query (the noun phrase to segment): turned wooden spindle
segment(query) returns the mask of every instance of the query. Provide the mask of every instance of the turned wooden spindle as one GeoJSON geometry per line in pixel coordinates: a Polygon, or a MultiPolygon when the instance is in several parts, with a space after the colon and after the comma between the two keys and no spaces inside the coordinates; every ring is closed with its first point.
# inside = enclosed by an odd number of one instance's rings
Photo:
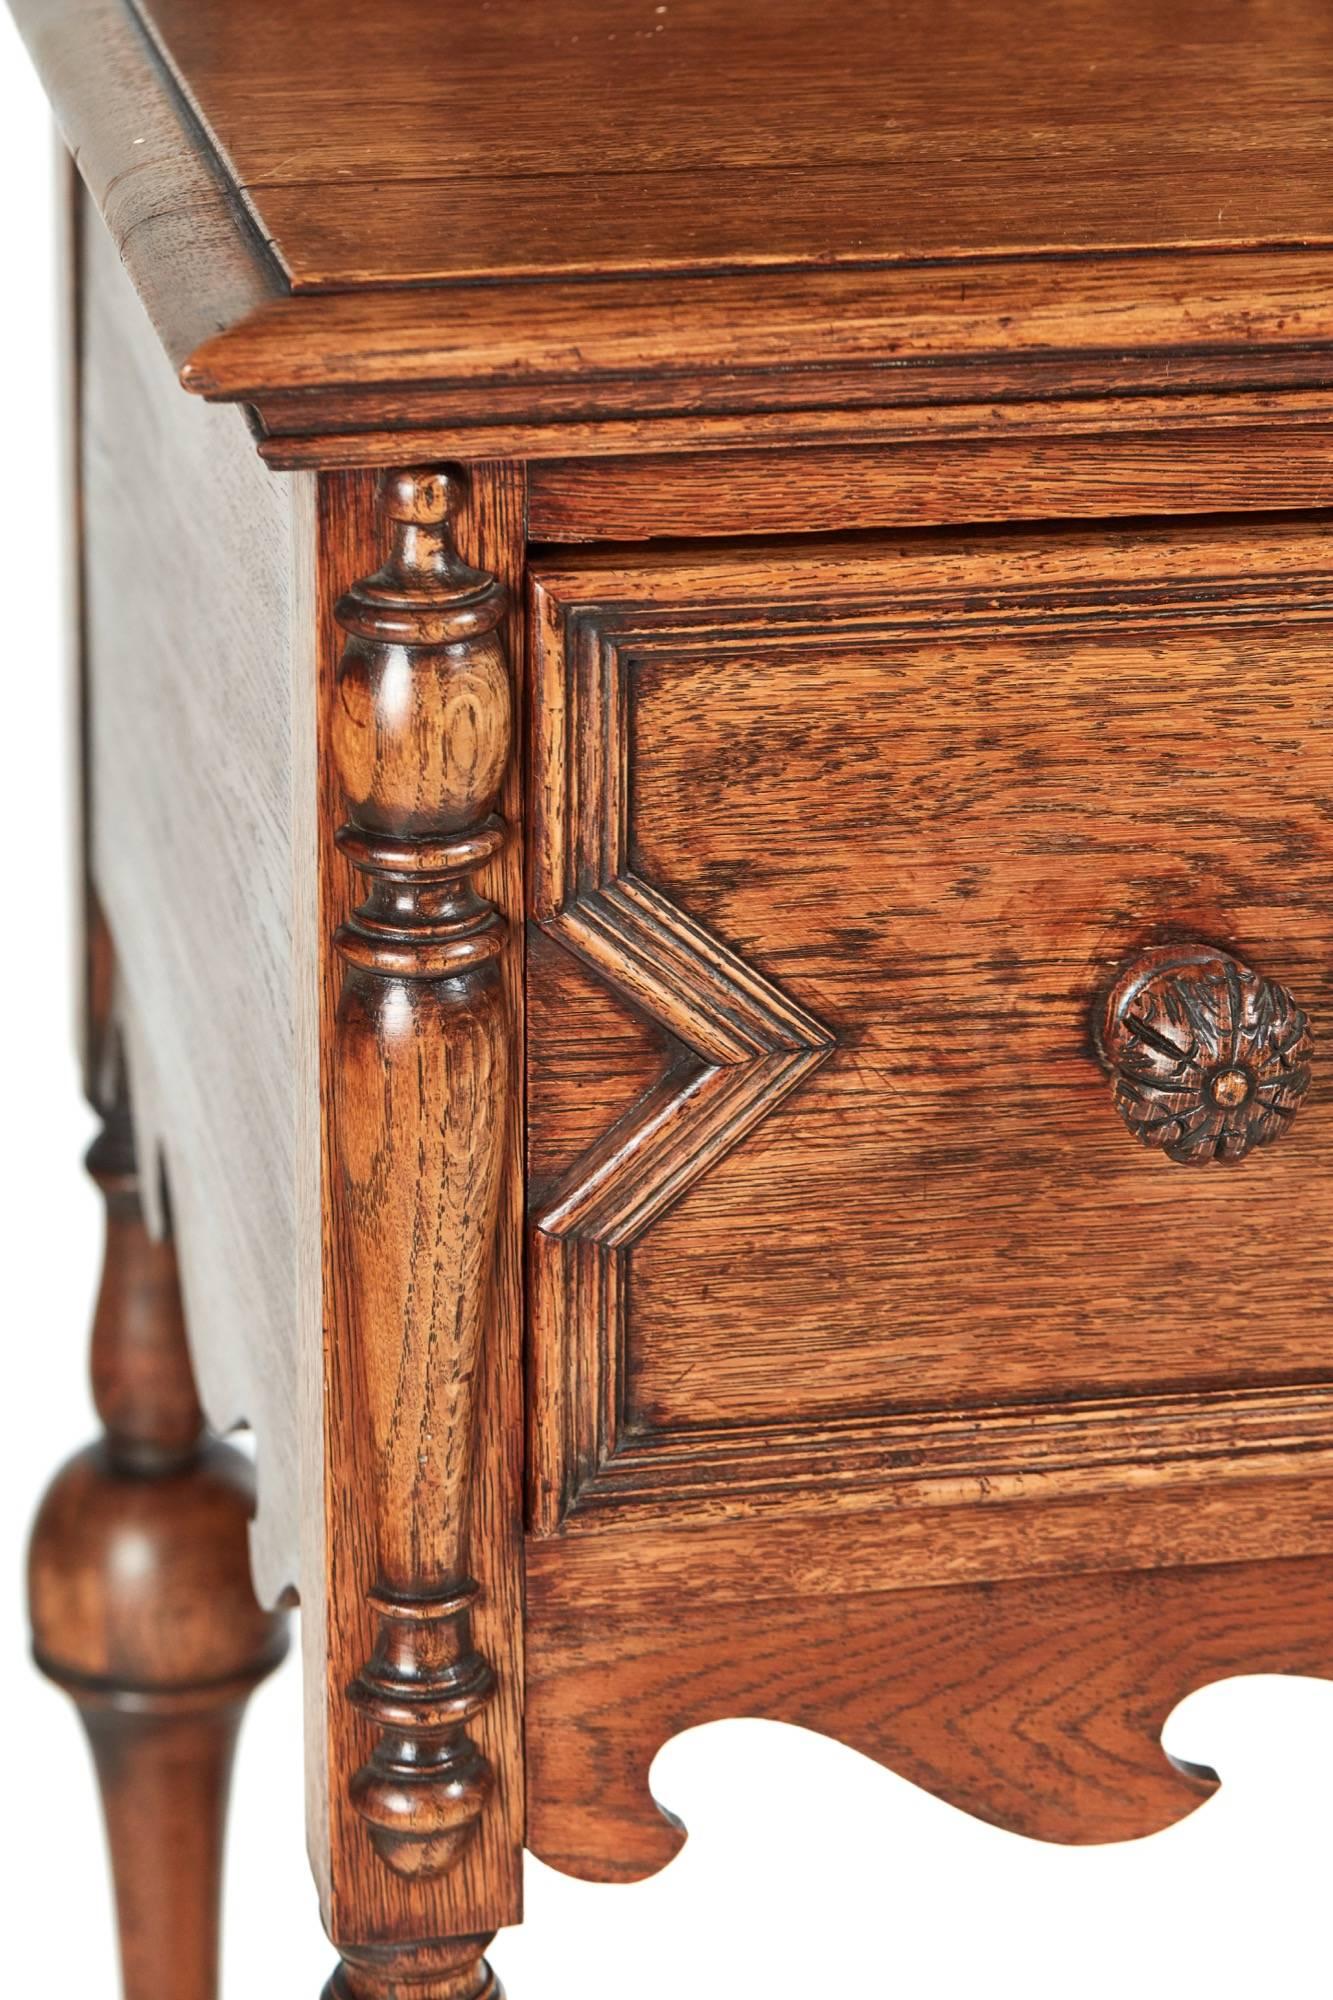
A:
{"type": "Polygon", "coordinates": [[[185,1340],[172,1243],[151,1239],[141,1212],[128,1111],[118,1102],[87,1160],[106,1201],[106,1248],[92,1343],[92,1386],[105,1437],[67,1462],[48,1491],[34,1526],[30,1555],[30,1600],[36,1662],[73,1697],[91,1742],[103,1803],[115,1882],[125,2000],[215,2000],[223,1837],[232,1757],[245,1701],[285,1652],[285,1620],[255,1604],[248,1565],[248,1524],[254,1507],[251,1468],[240,1452],[206,1437],[185,1340]]]}
{"type": "Polygon", "coordinates": [[[1114,1106],[1135,1138],[1184,1165],[1237,1160],[1283,1136],[1310,1086],[1313,1042],[1306,1017],[1288,991],[1225,953],[1203,945],[1186,945],[1148,950],[1122,972],[1103,1002],[1099,1024],[1100,1043],[1113,1077],[1114,1106]]]}
{"type": "Polygon", "coordinates": [[[491,1939],[489,1935],[438,1941],[416,1945],[373,1946],[343,1949],[342,1961],[325,1987],[322,2000],[504,2000],[503,1990],[483,1954],[491,1939]]]}
{"type": "MultiPolygon", "coordinates": [[[[380,491],[389,554],[382,570],[352,587],[335,609],[348,638],[338,675],[331,741],[349,816],[338,843],[365,883],[364,897],[335,939],[345,968],[335,1030],[335,1254],[356,1350],[350,1358],[373,1478],[375,1649],[348,1693],[377,1733],[369,1758],[351,1780],[351,1796],[383,1861],[405,1877],[441,1875],[474,1836],[495,1779],[467,1726],[492,1698],[494,1673],[472,1644],[469,1515],[478,1372],[490,1309],[512,1035],[499,969],[505,926],[473,877],[501,849],[506,831],[493,813],[511,749],[511,691],[499,626],[507,601],[499,582],[460,560],[448,524],[460,490],[447,474],[410,470],[387,475],[380,491]]],[[[354,1966],[338,1975],[347,1993],[377,1991],[354,1966]]],[[[451,1971],[447,1994],[472,1996],[471,1973],[451,1971]]]]}

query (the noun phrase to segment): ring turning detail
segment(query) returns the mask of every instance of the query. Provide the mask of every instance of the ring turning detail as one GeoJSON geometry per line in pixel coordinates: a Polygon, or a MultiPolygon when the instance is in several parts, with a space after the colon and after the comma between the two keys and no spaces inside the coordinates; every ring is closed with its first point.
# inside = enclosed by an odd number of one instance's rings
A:
{"type": "Polygon", "coordinates": [[[1114,1106],[1135,1137],[1183,1165],[1238,1160],[1279,1138],[1293,1119],[1310,1086],[1313,1040],[1306,1016],[1285,988],[1215,948],[1189,944],[1158,948],[1142,954],[1119,977],[1103,1003],[1099,1024],[1102,1049],[1112,1074],[1114,1106]]]}
{"type": "Polygon", "coordinates": [[[367,890],[334,939],[344,967],[336,1018],[333,1120],[340,1269],[357,1341],[345,1363],[376,1497],[373,1653],[347,1691],[353,1706],[378,1732],[369,1758],[350,1780],[351,1799],[383,1861],[402,1877],[443,1875],[473,1840],[496,1780],[469,1728],[495,1695],[495,1672],[473,1645],[471,1611],[479,1589],[469,1573],[472,1466],[502,1179],[504,1121],[494,1114],[509,1090],[512,1026],[498,964],[507,936],[502,915],[473,879],[503,848],[507,832],[495,813],[513,739],[509,668],[500,630],[508,599],[498,579],[461,561],[451,525],[464,491],[454,476],[427,468],[389,472],[381,482],[380,514],[389,548],[383,568],[352,586],[334,608],[347,640],[338,671],[331,741],[348,816],[336,839],[367,890]]]}

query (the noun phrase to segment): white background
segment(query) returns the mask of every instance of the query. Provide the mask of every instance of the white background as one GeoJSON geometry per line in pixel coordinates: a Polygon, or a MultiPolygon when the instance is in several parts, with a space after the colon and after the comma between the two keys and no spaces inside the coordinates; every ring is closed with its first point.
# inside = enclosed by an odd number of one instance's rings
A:
{"type": "MultiPolygon", "coordinates": [[[[1074,2000],[1206,1993],[1214,2000],[1333,1993],[1329,1871],[1333,1856],[1333,1684],[1269,1679],[1234,1682],[1200,1692],[1179,1708],[1167,1734],[1173,1752],[1222,1770],[1222,1794],[1176,1829],[1117,1849],[1050,1849],[972,1822],[837,1744],[775,1724],[737,1721],[691,1732],[664,1748],[653,1786],[693,1830],[683,1856],[655,1880],[628,1889],[581,1885],[529,1863],[527,1926],[498,1940],[491,1956],[515,2000],[806,2000],[835,1993],[871,2000],[1074,2000]]],[[[5,1992],[60,2000],[111,2000],[116,1988],[109,1900],[91,1777],[72,1711],[28,1666],[22,1600],[23,1546],[31,1510],[50,1471],[93,1430],[85,1379],[86,1336],[100,1245],[100,1205],[77,1164],[92,1131],[72,1062],[67,726],[59,621],[60,465],[50,143],[44,102],[7,15],[0,9],[0,176],[6,296],[0,314],[5,472],[0,484],[0,547],[4,553],[3,805],[8,849],[0,1037],[5,1054],[0,1212],[8,1421],[0,1454],[0,1544],[4,1565],[0,1674],[5,1732],[5,1992]]],[[[231,1824],[224,2000],[315,2000],[331,1963],[303,1856],[299,1686],[292,1663],[255,1697],[243,1743],[231,1824]]]]}

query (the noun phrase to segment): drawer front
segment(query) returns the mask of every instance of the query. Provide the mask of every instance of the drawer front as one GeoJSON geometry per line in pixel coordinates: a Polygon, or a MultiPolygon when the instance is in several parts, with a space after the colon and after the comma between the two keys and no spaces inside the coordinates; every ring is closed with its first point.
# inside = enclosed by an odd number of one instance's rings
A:
{"type": "Polygon", "coordinates": [[[1180,1164],[1136,1140],[1118,1114],[1093,1025],[1100,997],[1136,953],[1185,941],[1220,948],[1292,991],[1320,1039],[1333,979],[1333,732],[1326,529],[1290,524],[608,554],[537,566],[533,618],[534,861],[529,969],[529,1108],[535,1520],[549,1530],[573,1508],[723,1506],[786,1490],[810,1502],[917,1484],[1137,1479],[1327,1436],[1332,1377],[1329,1101],[1318,1080],[1277,1139],[1237,1163],[1180,1164]]]}

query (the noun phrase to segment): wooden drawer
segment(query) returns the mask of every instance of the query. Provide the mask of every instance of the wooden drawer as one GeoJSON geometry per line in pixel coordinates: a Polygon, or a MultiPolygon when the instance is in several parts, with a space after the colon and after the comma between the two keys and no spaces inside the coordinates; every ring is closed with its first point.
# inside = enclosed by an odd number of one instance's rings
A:
{"type": "Polygon", "coordinates": [[[533,795],[528,1080],[535,1525],[550,1532],[573,1511],[650,1505],[670,1512],[889,1492],[905,1482],[1021,1490],[1054,1467],[1067,1484],[1139,1481],[1328,1426],[1330,1117],[1318,1080],[1289,1131],[1240,1163],[1188,1168],[1138,1143],[1117,1114],[1092,1027],[1099,995],[1136,952],[1185,939],[1224,949],[1293,991],[1320,1037],[1328,1017],[1333,946],[1328,537],[1321,522],[1292,522],[584,553],[537,563],[533,599],[533,795]]]}

